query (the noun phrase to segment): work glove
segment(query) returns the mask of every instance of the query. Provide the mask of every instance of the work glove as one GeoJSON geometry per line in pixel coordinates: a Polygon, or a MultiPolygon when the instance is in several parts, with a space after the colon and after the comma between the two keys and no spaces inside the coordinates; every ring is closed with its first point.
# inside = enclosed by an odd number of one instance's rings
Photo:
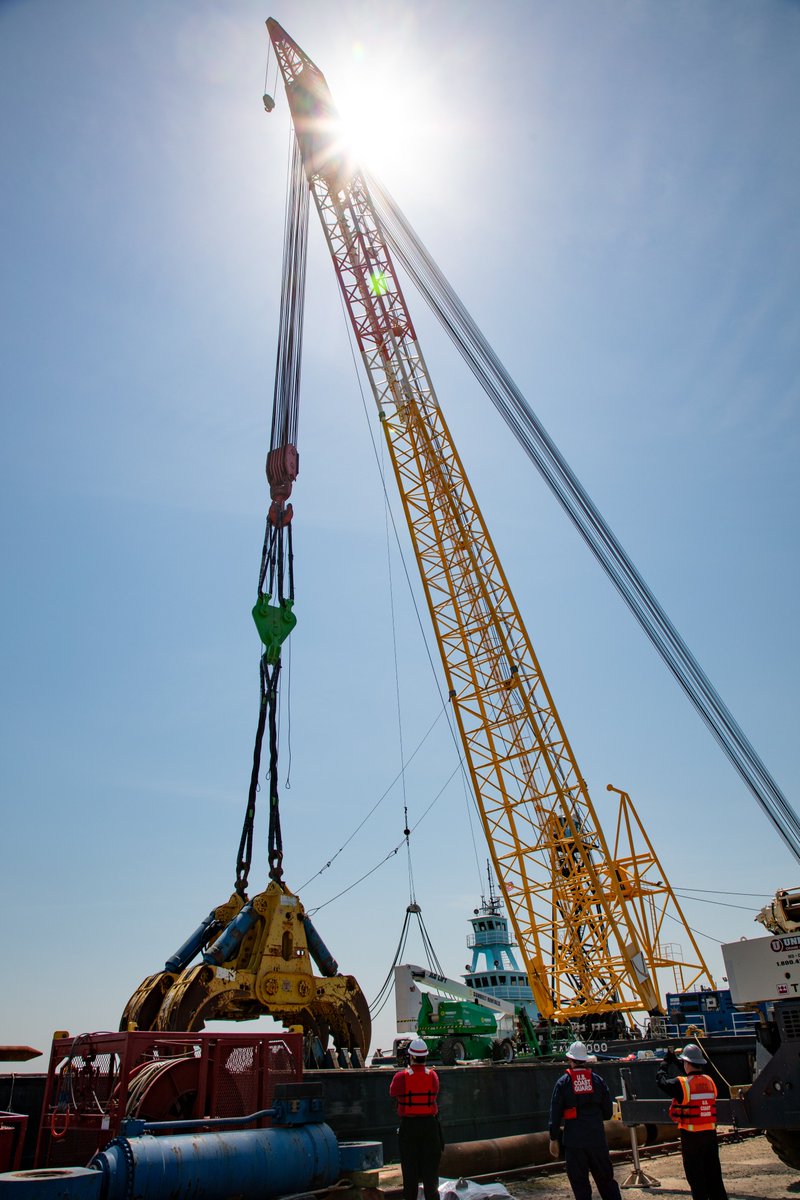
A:
{"type": "Polygon", "coordinates": [[[670,1065],[675,1064],[679,1061],[677,1055],[672,1047],[669,1047],[665,1053],[663,1061],[665,1065],[670,1065]]]}

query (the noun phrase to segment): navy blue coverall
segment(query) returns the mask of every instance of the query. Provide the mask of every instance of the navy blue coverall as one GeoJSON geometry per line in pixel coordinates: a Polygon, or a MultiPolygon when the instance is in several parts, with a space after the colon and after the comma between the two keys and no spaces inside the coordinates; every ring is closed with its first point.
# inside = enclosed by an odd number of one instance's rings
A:
{"type": "Polygon", "coordinates": [[[566,1073],[557,1080],[552,1096],[549,1123],[549,1136],[552,1141],[558,1140],[561,1126],[563,1121],[563,1143],[566,1172],[576,1200],[591,1200],[592,1193],[590,1173],[602,1200],[621,1200],[620,1188],[615,1181],[604,1129],[604,1121],[611,1118],[613,1109],[611,1097],[606,1083],[598,1073],[591,1072],[591,1091],[576,1095],[570,1075],[566,1073]],[[575,1116],[568,1116],[574,1110],[575,1116]]]}
{"type": "MultiPolygon", "coordinates": [[[[680,1128],[679,1132],[684,1170],[693,1200],[727,1200],[727,1193],[722,1176],[716,1129],[692,1132],[680,1128]]],[[[656,1073],[656,1083],[663,1092],[679,1102],[683,1100],[683,1092],[679,1079],[668,1075],[666,1067],[662,1066],[656,1073]]]]}

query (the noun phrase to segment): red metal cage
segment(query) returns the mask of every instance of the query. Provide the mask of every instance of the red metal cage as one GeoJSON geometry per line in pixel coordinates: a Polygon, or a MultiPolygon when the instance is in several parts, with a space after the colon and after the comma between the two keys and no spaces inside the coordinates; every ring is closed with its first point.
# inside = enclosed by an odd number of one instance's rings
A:
{"type": "MultiPolygon", "coordinates": [[[[270,1107],[276,1084],[302,1081],[303,1037],[298,1033],[247,1035],[236,1033],[159,1033],[139,1031],[126,1033],[98,1033],[56,1037],[52,1045],[35,1160],[36,1168],[84,1165],[118,1133],[122,1120],[135,1117],[150,1121],[242,1116],[270,1107]]],[[[257,1124],[270,1125],[268,1117],[257,1124]]]]}
{"type": "Polygon", "coordinates": [[[15,1171],[20,1169],[22,1158],[22,1153],[28,1121],[28,1115],[5,1111],[0,1111],[0,1172],[15,1171]]]}

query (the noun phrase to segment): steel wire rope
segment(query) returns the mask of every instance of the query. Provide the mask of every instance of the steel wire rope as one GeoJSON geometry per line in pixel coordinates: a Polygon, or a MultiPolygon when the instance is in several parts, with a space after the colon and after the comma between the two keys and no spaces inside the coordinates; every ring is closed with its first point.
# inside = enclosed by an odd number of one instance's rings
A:
{"type": "Polygon", "coordinates": [[[680,885],[678,885],[681,892],[694,892],[709,893],[721,895],[730,895],[742,897],[750,897],[763,900],[765,899],[764,892],[754,893],[735,891],[729,891],[717,889],[711,889],[697,888],[680,885]]]}
{"type": "MultiPolygon", "coordinates": [[[[665,643],[660,639],[661,635],[647,628],[646,631],[671,667],[682,686],[686,686],[685,678],[678,673],[676,661],[673,657],[670,657],[669,642],[665,643]]],[[[636,603],[636,599],[629,589],[626,582],[621,575],[614,573],[612,577],[616,584],[633,608],[636,603]]],[[[702,683],[697,672],[695,664],[690,664],[690,670],[696,681],[702,683]]],[[[557,493],[564,499],[566,494],[562,489],[557,493]]],[[[734,746],[733,750],[734,758],[737,752],[734,746]]],[[[653,606],[648,601],[649,607],[654,611],[653,606]]],[[[612,565],[611,570],[615,570],[612,565]]]]}
{"type": "Polygon", "coordinates": [[[292,746],[291,712],[292,682],[291,666],[292,660],[292,642],[290,638],[286,644],[286,683],[283,706],[286,714],[286,744],[287,758],[286,777],[284,781],[284,790],[291,790],[292,746]]]}
{"type": "MultiPolygon", "coordinates": [[[[582,828],[586,822],[586,810],[579,796],[573,799],[573,818],[578,828],[582,828]]],[[[559,759],[553,763],[553,769],[563,788],[565,787],[565,771],[559,759]]],[[[594,852],[592,846],[585,843],[585,852],[590,862],[594,862],[594,852]]],[[[473,846],[477,864],[477,848],[475,844],[471,815],[468,808],[473,846]]],[[[483,559],[483,552],[479,547],[476,552],[479,564],[483,559]]],[[[498,638],[497,631],[492,627],[492,637],[496,642],[498,638]]],[[[491,580],[487,580],[487,587],[491,590],[493,586],[491,580]]],[[[602,909],[599,903],[596,907],[598,912],[602,909]]],[[[577,988],[574,978],[571,983],[577,988]]],[[[583,936],[579,930],[578,937],[583,936]]],[[[500,605],[495,605],[497,611],[500,605]]]]}
{"type": "MultiPolygon", "coordinates": [[[[386,541],[387,573],[388,581],[395,687],[395,696],[397,716],[400,763],[404,763],[404,744],[398,656],[397,651],[397,634],[391,556],[391,543],[389,533],[388,495],[384,487],[384,522],[386,541]]],[[[405,768],[400,771],[403,802],[404,826],[404,836],[406,840],[407,863],[410,903],[416,903],[413,868],[413,860],[410,842],[410,832],[408,824],[408,809],[405,768]]],[[[381,477],[384,478],[383,462],[381,462],[381,477]]]]}
{"type": "MultiPolygon", "coordinates": [[[[274,453],[289,446],[296,447],[302,358],[309,196],[299,146],[290,126],[284,221],[284,233],[279,324],[273,394],[269,464],[274,453]]],[[[269,662],[264,649],[259,662],[260,701],[249,788],[236,865],[235,891],[243,900],[246,896],[252,859],[256,805],[260,784],[261,757],[265,730],[269,739],[269,802],[268,855],[270,879],[279,880],[282,875],[283,846],[280,820],[278,764],[281,655],[269,662]]],[[[294,601],[293,549],[291,520],[285,518],[284,500],[274,500],[266,519],[258,582],[258,601],[277,593],[279,604],[284,604],[287,571],[290,602],[294,601]]]]}
{"type": "Polygon", "coordinates": [[[373,1020],[380,1014],[388,1001],[393,984],[394,969],[401,959],[407,942],[410,919],[413,914],[417,918],[429,968],[434,972],[444,976],[444,970],[437,956],[423,919],[421,910],[418,905],[409,905],[406,910],[401,936],[391,964],[380,990],[374,1000],[370,1003],[369,1008],[373,1020]]]}
{"type": "Polygon", "coordinates": [[[406,909],[399,941],[392,962],[382,985],[376,997],[369,1005],[370,1014],[374,1018],[381,1012],[390,993],[393,980],[394,967],[400,959],[405,949],[410,921],[410,905],[406,909]]]}
{"type": "Polygon", "coordinates": [[[391,995],[391,985],[393,982],[393,967],[392,967],[379,995],[372,1001],[368,1005],[370,1016],[373,1024],[386,1006],[391,995]],[[386,991],[383,990],[388,980],[390,985],[386,991]]]}
{"type": "Polygon", "coordinates": [[[279,65],[278,61],[271,38],[268,35],[268,41],[265,65],[264,94],[269,96],[274,100],[278,82],[279,65]],[[274,57],[275,70],[274,81],[272,88],[269,85],[269,73],[270,61],[274,57]]]}
{"type": "Polygon", "coordinates": [[[285,211],[285,229],[281,283],[281,302],[270,442],[270,449],[289,443],[296,445],[299,419],[299,396],[301,377],[307,253],[307,236],[309,193],[297,140],[290,126],[285,211]]]}
{"type": "Polygon", "coordinates": [[[303,891],[306,886],[325,872],[342,852],[350,843],[392,790],[406,767],[411,763],[430,735],[446,709],[442,708],[437,713],[433,721],[413,752],[400,769],[386,789],[349,836],[325,864],[316,872],[298,890],[303,891]]]}
{"type": "Polygon", "coordinates": [[[665,612],[500,361],[389,194],[372,176],[370,180],[390,241],[420,291],[449,334],[472,371],[531,458],[675,678],[789,849],[800,860],[800,820],[777,784],[665,612]]]}
{"type": "Polygon", "coordinates": [[[323,909],[350,892],[361,883],[372,875],[382,866],[393,857],[396,856],[404,844],[405,839],[403,838],[377,863],[369,870],[341,891],[322,903],[312,908],[307,908],[307,915],[313,916],[323,909]]]}
{"type": "Polygon", "coordinates": [[[720,945],[725,944],[725,941],[713,935],[708,934],[695,928],[687,923],[683,922],[677,917],[666,910],[663,915],[677,924],[683,925],[698,936],[703,937],[720,945]]]}
{"type": "Polygon", "coordinates": [[[747,906],[738,905],[723,901],[716,901],[699,896],[693,896],[673,888],[674,895],[680,899],[689,900],[693,902],[731,908],[752,913],[752,909],[747,906]]]}
{"type": "MultiPolygon", "coordinates": [[[[341,891],[315,907],[307,910],[310,917],[314,915],[352,890],[398,853],[405,841],[405,835],[376,865],[341,891]]],[[[460,761],[453,770],[448,778],[418,819],[411,827],[410,833],[413,834],[441,797],[447,787],[461,767],[460,761]]]]}
{"type": "Polygon", "coordinates": [[[420,926],[420,930],[429,966],[436,973],[444,976],[445,972],[436,952],[423,920],[421,910],[417,914],[420,926]]]}
{"type": "Polygon", "coordinates": [[[473,820],[473,809],[475,806],[475,801],[474,794],[472,790],[466,768],[466,764],[462,756],[462,764],[461,777],[464,805],[467,813],[470,835],[476,867],[478,868],[478,874],[480,879],[479,860],[479,856],[473,820]]]}
{"type": "Polygon", "coordinates": [[[197,1058],[193,1051],[188,1051],[182,1054],[171,1055],[165,1059],[154,1060],[144,1064],[131,1082],[126,1103],[125,1116],[130,1117],[136,1114],[136,1109],[153,1081],[172,1067],[175,1062],[197,1058]]]}
{"type": "MultiPolygon", "coordinates": [[[[388,514],[413,607],[433,679],[442,704],[442,709],[446,714],[451,739],[462,769],[465,804],[475,860],[479,890],[481,886],[480,865],[473,823],[473,809],[477,810],[477,801],[467,773],[458,735],[454,728],[448,703],[443,694],[414,590],[390,500],[381,458],[376,444],[354,346],[351,327],[348,319],[343,297],[340,290],[339,295],[341,312],[346,330],[360,400],[384,498],[385,510],[388,514]]],[[[320,875],[330,863],[315,874],[320,875]]]]}

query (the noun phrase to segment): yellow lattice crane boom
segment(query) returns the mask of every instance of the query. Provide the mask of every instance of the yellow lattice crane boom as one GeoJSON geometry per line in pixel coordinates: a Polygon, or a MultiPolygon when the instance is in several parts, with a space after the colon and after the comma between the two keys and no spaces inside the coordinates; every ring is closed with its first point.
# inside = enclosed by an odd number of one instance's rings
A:
{"type": "Polygon", "coordinates": [[[267,23],[286,89],[303,165],[375,402],[405,514],[486,839],[541,1015],[563,1020],[600,1012],[657,1011],[660,1006],[650,947],[629,904],[632,873],[619,874],[556,707],[437,398],[365,176],[350,159],[330,92],[319,69],[273,19],[267,23]]]}

